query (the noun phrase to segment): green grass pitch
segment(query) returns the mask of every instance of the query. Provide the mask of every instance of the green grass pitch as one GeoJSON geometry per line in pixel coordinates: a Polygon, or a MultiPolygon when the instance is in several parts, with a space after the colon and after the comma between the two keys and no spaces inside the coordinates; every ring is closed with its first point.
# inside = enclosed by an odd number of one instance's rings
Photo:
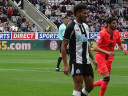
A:
{"type": "MultiPolygon", "coordinates": [[[[55,71],[57,60],[59,55],[59,51],[0,51],[0,96],[72,96],[73,86],[73,81],[71,76],[67,76],[62,72],[57,72],[55,71]]],[[[115,51],[115,60],[112,65],[111,79],[106,92],[105,96],[128,96],[128,56],[124,56],[121,51],[115,51]]],[[[91,92],[89,96],[99,96],[100,87],[95,87],[93,91],[91,92]]],[[[95,81],[96,80],[103,78],[98,74],[98,72],[94,70],[95,81]]],[[[63,63],[61,63],[61,67],[63,70],[63,63]]],[[[94,50],[92,54],[95,54],[94,50]]]]}

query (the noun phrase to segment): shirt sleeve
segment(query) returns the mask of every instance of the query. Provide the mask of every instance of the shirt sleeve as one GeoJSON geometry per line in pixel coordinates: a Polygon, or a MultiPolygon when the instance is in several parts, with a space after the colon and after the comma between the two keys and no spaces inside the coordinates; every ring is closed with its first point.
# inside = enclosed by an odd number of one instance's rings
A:
{"type": "Polygon", "coordinates": [[[118,33],[117,43],[121,43],[121,36],[119,34],[119,30],[118,33]]]}
{"type": "Polygon", "coordinates": [[[70,40],[71,39],[72,31],[73,33],[73,28],[72,28],[69,26],[68,25],[65,31],[65,33],[63,39],[64,40],[70,40]]]}
{"type": "Polygon", "coordinates": [[[89,27],[87,25],[87,31],[86,29],[87,33],[87,37],[89,40],[89,27]]]}
{"type": "Polygon", "coordinates": [[[61,25],[59,28],[59,39],[62,40],[63,40],[63,36],[62,35],[63,29],[61,25]]]}
{"type": "Polygon", "coordinates": [[[97,35],[96,43],[102,44],[101,43],[103,39],[103,32],[99,32],[98,37],[97,35]]]}

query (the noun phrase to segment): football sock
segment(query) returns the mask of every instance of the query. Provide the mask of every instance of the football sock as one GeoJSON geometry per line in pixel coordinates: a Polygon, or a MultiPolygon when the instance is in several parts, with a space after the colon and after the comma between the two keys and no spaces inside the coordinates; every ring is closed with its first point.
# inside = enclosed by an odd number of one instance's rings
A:
{"type": "Polygon", "coordinates": [[[100,92],[100,96],[104,96],[106,89],[110,79],[109,75],[108,77],[105,77],[102,82],[100,92]]]}
{"type": "Polygon", "coordinates": [[[84,89],[86,88],[83,88],[81,94],[81,96],[88,96],[89,93],[84,89]]]}
{"type": "Polygon", "coordinates": [[[75,96],[81,96],[81,92],[79,91],[74,90],[72,95],[75,96]]]}
{"type": "Polygon", "coordinates": [[[57,68],[59,68],[60,62],[61,64],[62,57],[59,57],[58,60],[57,64],[57,68]]]}
{"type": "Polygon", "coordinates": [[[95,82],[94,83],[94,87],[97,86],[101,86],[103,79],[99,80],[95,82]]]}

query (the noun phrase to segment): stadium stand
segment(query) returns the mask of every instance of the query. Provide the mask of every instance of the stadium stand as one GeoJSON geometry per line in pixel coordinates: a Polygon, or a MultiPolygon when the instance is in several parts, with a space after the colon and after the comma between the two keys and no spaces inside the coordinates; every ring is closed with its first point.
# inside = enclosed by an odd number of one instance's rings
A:
{"type": "Polygon", "coordinates": [[[127,6],[128,1],[126,0],[40,0],[40,2],[37,0],[28,0],[39,10],[44,14],[59,27],[59,25],[63,22],[61,22],[63,17],[67,15],[71,20],[72,21],[74,17],[73,18],[72,8],[74,4],[82,3],[86,3],[88,8],[89,15],[87,19],[87,22],[90,28],[90,32],[98,32],[102,29],[105,28],[106,24],[105,22],[107,18],[113,16],[118,18],[118,21],[119,23],[117,27],[120,32],[124,32],[128,31],[128,4],[127,6]]]}
{"type": "MultiPolygon", "coordinates": [[[[6,0],[1,0],[0,3],[0,32],[19,32],[23,31],[21,28],[22,21],[20,23],[18,22],[19,16],[22,20],[21,16],[21,15],[18,9],[20,9],[18,7],[13,4],[13,2],[6,0]]],[[[34,23],[33,21],[32,24],[34,23]]]]}

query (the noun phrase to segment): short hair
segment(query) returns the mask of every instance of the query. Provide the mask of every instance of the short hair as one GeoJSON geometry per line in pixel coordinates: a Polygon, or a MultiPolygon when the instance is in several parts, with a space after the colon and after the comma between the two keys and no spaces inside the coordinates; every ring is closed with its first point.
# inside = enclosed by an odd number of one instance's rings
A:
{"type": "Polygon", "coordinates": [[[81,3],[74,6],[74,8],[73,13],[74,11],[74,16],[76,16],[76,13],[81,11],[83,9],[87,9],[86,5],[81,3]]]}
{"type": "Polygon", "coordinates": [[[107,24],[109,23],[110,25],[112,21],[117,21],[117,18],[113,17],[109,17],[106,21],[106,25],[107,24]]]}

